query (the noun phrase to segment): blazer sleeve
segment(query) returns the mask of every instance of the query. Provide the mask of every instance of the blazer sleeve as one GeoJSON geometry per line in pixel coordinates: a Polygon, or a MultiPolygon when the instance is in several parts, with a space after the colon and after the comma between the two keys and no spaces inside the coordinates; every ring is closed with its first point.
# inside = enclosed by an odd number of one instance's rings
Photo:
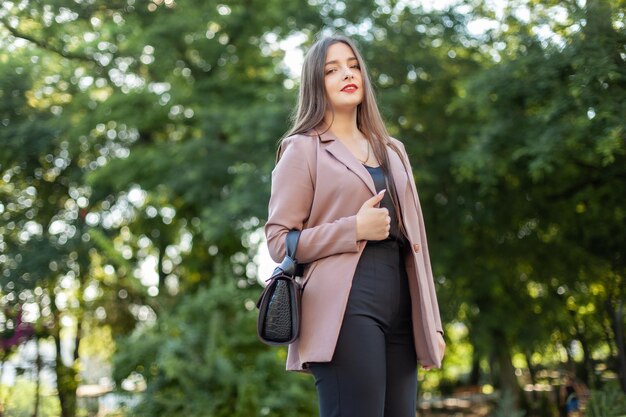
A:
{"type": "Polygon", "coordinates": [[[302,230],[295,255],[300,263],[306,263],[335,254],[349,252],[358,252],[363,243],[356,240],[356,215],[340,218],[332,222],[307,227],[307,223],[315,194],[316,164],[317,143],[315,138],[304,136],[295,136],[282,141],[282,155],[272,173],[271,193],[268,210],[268,220],[265,226],[265,233],[270,255],[275,262],[281,262],[285,255],[285,240],[287,232],[293,229],[302,230]]]}

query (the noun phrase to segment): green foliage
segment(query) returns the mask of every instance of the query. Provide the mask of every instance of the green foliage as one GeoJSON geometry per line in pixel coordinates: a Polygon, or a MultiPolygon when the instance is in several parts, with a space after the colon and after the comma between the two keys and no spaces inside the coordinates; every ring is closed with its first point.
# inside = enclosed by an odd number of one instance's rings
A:
{"type": "Polygon", "coordinates": [[[38,328],[55,338],[59,347],[62,333],[77,334],[71,363],[64,364],[58,351],[56,370],[63,417],[73,417],[82,334],[102,324],[112,327],[117,337],[129,332],[137,324],[178,305],[177,295],[194,291],[206,277],[203,272],[212,268],[216,258],[231,259],[236,276],[243,276],[255,250],[243,244],[242,235],[258,227],[264,213],[276,140],[282,133],[288,108],[284,98],[294,94],[280,87],[285,75],[274,70],[282,54],[264,35],[269,31],[286,36],[295,29],[295,21],[285,22],[285,13],[299,19],[316,20],[311,8],[292,3],[287,7],[281,2],[208,2],[186,1],[136,4],[98,1],[87,4],[59,0],[42,5],[38,2],[4,3],[0,12],[0,80],[1,90],[0,168],[1,262],[6,265],[0,284],[2,306],[25,302],[35,306],[38,328]],[[149,283],[141,266],[157,258],[156,278],[149,283]]]}
{"type": "MultiPolygon", "coordinates": [[[[517,21],[515,28],[500,35],[498,41],[512,46],[503,50],[497,63],[466,78],[460,84],[464,94],[457,97],[450,107],[459,122],[449,129],[455,148],[450,166],[456,193],[440,199],[457,205],[449,218],[462,245],[452,247],[455,263],[463,268],[455,276],[455,285],[469,302],[465,310],[475,346],[481,353],[500,348],[498,337],[522,351],[542,351],[556,340],[567,348],[574,339],[580,340],[588,362],[592,351],[604,343],[610,319],[602,305],[614,308],[623,290],[624,263],[620,252],[625,243],[624,236],[609,232],[622,228],[623,218],[626,146],[623,103],[626,96],[626,71],[619,53],[625,43],[624,31],[611,28],[610,13],[601,38],[585,30],[569,34],[562,43],[546,41],[526,30],[516,30],[524,23],[517,21]],[[607,155],[603,153],[604,143],[613,143],[607,155]],[[599,106],[603,115],[597,118],[599,106]]],[[[579,21],[593,11],[587,10],[568,15],[574,21],[579,21]]],[[[623,349],[623,341],[617,340],[617,345],[623,349]]]]}
{"type": "Polygon", "coordinates": [[[214,276],[208,286],[181,298],[179,304],[171,311],[162,315],[154,325],[138,330],[132,335],[118,343],[118,352],[114,359],[115,377],[118,383],[134,372],[140,374],[147,383],[147,389],[142,395],[142,403],[133,411],[139,416],[167,415],[172,416],[293,416],[314,415],[316,407],[312,378],[304,378],[300,375],[289,374],[284,372],[284,350],[266,348],[256,339],[256,309],[248,310],[255,305],[250,297],[255,295],[237,288],[233,279],[214,276]]]}
{"type": "MultiPolygon", "coordinates": [[[[6,397],[1,400],[4,405],[4,415],[12,417],[33,417],[35,398],[35,382],[18,377],[12,386],[3,386],[2,391],[6,397]]],[[[38,412],[38,417],[55,417],[59,415],[60,409],[58,399],[52,393],[50,389],[43,389],[38,412]]]]}
{"type": "Polygon", "coordinates": [[[615,383],[609,383],[604,386],[602,390],[594,390],[592,391],[585,409],[585,416],[592,417],[622,417],[626,415],[626,395],[620,389],[619,385],[615,383]]]}
{"type": "Polygon", "coordinates": [[[117,382],[137,372],[148,384],[137,412],[143,415],[312,415],[315,408],[310,379],[282,371],[285,350],[264,348],[255,340],[254,311],[247,308],[258,292],[253,263],[256,247],[254,232],[264,223],[276,142],[286,130],[297,84],[285,67],[279,42],[294,36],[308,46],[319,30],[339,30],[355,36],[364,52],[390,132],[404,142],[411,157],[423,207],[444,323],[462,323],[468,335],[446,335],[453,346],[442,371],[425,382],[429,390],[442,380],[453,387],[468,369],[466,355],[490,369],[487,378],[516,385],[510,355],[573,354],[572,343],[579,342],[589,371],[593,352],[602,351],[613,357],[626,348],[617,335],[625,326],[618,312],[624,296],[624,261],[626,206],[626,67],[624,57],[623,1],[509,1],[498,14],[485,2],[468,0],[451,9],[428,11],[410,2],[241,1],[32,1],[4,2],[0,11],[0,264],[0,307],[10,309],[27,302],[36,315],[36,331],[59,342],[63,333],[78,335],[71,363],[56,365],[63,417],[74,417],[73,394],[80,378],[80,342],[87,333],[110,328],[118,344],[114,361],[117,382]],[[469,30],[473,20],[489,19],[496,27],[478,35],[469,30]]]}

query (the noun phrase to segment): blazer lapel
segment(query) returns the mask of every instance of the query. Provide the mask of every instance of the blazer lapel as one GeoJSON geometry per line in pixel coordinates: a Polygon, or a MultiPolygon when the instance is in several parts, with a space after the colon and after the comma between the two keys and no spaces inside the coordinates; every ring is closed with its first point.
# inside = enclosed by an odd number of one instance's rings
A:
{"type": "Polygon", "coordinates": [[[393,177],[398,197],[400,200],[401,208],[407,207],[406,201],[409,181],[408,175],[412,175],[412,172],[408,171],[397,153],[389,147],[387,147],[388,158],[390,166],[390,171],[393,177]]]}
{"type": "Polygon", "coordinates": [[[366,169],[356,158],[345,145],[335,138],[328,132],[326,132],[319,137],[324,142],[328,142],[325,147],[326,150],[333,155],[336,159],[347,167],[351,171],[359,177],[369,189],[373,196],[376,194],[376,189],[372,177],[366,169]]]}
{"type": "MultiPolygon", "coordinates": [[[[343,164],[360,178],[372,193],[372,196],[376,194],[375,186],[370,174],[365,168],[354,156],[345,145],[333,135],[329,130],[318,135],[326,150],[334,156],[337,160],[343,164]]],[[[390,166],[390,171],[393,175],[394,183],[401,206],[406,207],[407,192],[410,190],[408,186],[410,182],[408,175],[412,175],[412,171],[408,171],[397,153],[389,147],[387,147],[388,158],[390,166]]]]}

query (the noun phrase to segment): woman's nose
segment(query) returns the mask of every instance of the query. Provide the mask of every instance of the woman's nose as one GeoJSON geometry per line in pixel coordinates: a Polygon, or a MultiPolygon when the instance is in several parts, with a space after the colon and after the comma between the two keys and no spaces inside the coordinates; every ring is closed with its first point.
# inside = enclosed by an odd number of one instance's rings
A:
{"type": "Polygon", "coordinates": [[[351,78],[354,76],[352,70],[350,68],[346,68],[344,71],[344,79],[351,78]]]}

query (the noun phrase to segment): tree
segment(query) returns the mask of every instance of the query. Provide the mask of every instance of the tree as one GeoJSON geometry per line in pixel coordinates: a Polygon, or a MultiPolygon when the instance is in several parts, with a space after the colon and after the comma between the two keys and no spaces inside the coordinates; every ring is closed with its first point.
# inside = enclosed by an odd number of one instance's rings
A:
{"type": "Polygon", "coordinates": [[[203,416],[248,416],[252,415],[285,416],[313,415],[316,410],[315,396],[311,395],[312,381],[307,377],[284,373],[284,349],[260,348],[260,342],[255,338],[256,317],[255,296],[259,294],[255,289],[241,290],[229,276],[229,267],[221,271],[216,271],[207,287],[183,296],[176,307],[162,314],[154,326],[139,329],[130,337],[118,345],[118,353],[115,358],[115,376],[118,383],[133,373],[143,376],[147,385],[140,404],[134,411],[140,416],[168,415],[203,416]]]}
{"type": "MultiPolygon", "coordinates": [[[[569,24],[583,29],[577,32],[561,32],[563,40],[549,42],[527,31],[517,34],[507,34],[505,40],[513,38],[517,47],[508,50],[499,64],[469,80],[467,95],[455,105],[463,118],[476,120],[469,127],[468,139],[454,156],[456,177],[476,194],[469,202],[477,208],[473,214],[489,221],[489,229],[481,222],[467,250],[482,260],[499,258],[505,261],[494,271],[496,281],[520,286],[509,294],[515,297],[536,294],[530,302],[537,303],[543,322],[544,312],[556,311],[546,323],[565,346],[574,338],[581,342],[589,372],[592,352],[604,339],[601,335],[608,330],[606,310],[592,306],[612,305],[623,296],[623,261],[619,250],[624,244],[624,234],[614,234],[623,222],[623,198],[625,142],[623,108],[626,76],[623,60],[624,32],[613,25],[616,16],[606,2],[588,2],[584,9],[573,9],[569,24]],[[522,271],[514,265],[528,265],[522,271]],[[490,229],[494,232],[491,236],[483,234],[490,229]]],[[[623,322],[612,326],[612,341],[620,352],[624,349],[623,341],[616,337],[624,326],[623,322]]],[[[504,328],[516,340],[525,340],[519,330],[508,325],[504,328]]],[[[524,303],[515,310],[517,318],[528,312],[524,303]]],[[[470,274],[473,282],[484,279],[484,274],[470,274]]],[[[537,319],[527,317],[525,323],[537,323],[537,319]]]]}
{"type": "Polygon", "coordinates": [[[5,5],[0,14],[4,34],[2,78],[12,99],[3,101],[2,167],[3,225],[2,259],[7,265],[1,284],[6,303],[21,299],[37,307],[38,321],[57,344],[57,383],[63,417],[75,415],[80,343],[87,325],[107,323],[121,336],[133,328],[136,322],[150,323],[179,303],[180,297],[205,285],[216,262],[227,261],[240,284],[257,287],[250,265],[254,250],[246,236],[257,228],[267,192],[276,139],[282,134],[288,109],[279,99],[293,93],[280,87],[286,75],[274,70],[282,55],[270,35],[287,36],[297,25],[284,17],[316,16],[298,4],[239,2],[159,2],[137,6],[123,2],[94,2],[87,4],[55,0],[44,5],[37,2],[5,5]],[[73,332],[72,363],[63,364],[60,339],[66,331],[73,332]],[[156,279],[146,270],[154,258],[156,279]]]}

